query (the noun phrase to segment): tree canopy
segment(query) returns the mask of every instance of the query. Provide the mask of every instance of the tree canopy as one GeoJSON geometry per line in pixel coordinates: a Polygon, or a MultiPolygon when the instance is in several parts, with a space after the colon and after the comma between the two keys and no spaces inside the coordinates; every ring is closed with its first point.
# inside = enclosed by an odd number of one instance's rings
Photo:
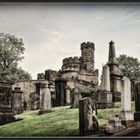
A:
{"type": "Polygon", "coordinates": [[[31,79],[31,77],[29,73],[25,71],[20,67],[19,69],[18,64],[24,57],[23,58],[24,50],[25,50],[23,40],[18,38],[13,35],[2,33],[0,33],[0,74],[1,79],[10,80],[27,79],[31,79]]]}
{"type": "Polygon", "coordinates": [[[131,81],[140,80],[140,63],[138,59],[130,56],[128,56],[124,54],[120,55],[117,59],[117,60],[125,76],[129,77],[131,81]]]}

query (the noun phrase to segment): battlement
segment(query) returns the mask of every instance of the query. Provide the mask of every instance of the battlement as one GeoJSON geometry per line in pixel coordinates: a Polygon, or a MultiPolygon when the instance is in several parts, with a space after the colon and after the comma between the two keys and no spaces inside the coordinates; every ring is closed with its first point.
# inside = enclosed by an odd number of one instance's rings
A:
{"type": "Polygon", "coordinates": [[[77,57],[72,57],[64,58],[63,61],[63,65],[71,64],[75,64],[80,63],[80,61],[79,57],[75,56],[77,57]]]}
{"type": "Polygon", "coordinates": [[[90,48],[94,50],[95,50],[95,44],[92,42],[84,42],[82,43],[81,44],[81,50],[85,49],[86,47],[86,49],[90,48]]]}

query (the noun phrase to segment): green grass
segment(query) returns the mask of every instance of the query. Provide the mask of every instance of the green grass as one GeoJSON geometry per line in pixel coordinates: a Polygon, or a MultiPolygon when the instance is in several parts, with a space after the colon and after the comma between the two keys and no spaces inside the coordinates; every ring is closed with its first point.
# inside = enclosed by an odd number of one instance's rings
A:
{"type": "MultiPolygon", "coordinates": [[[[70,109],[70,106],[65,106],[63,107],[58,107],[52,108],[52,112],[42,115],[38,115],[38,110],[34,111],[27,111],[22,114],[16,116],[16,118],[22,118],[22,120],[0,126],[0,136],[45,136],[78,136],[79,134],[79,112],[78,108],[70,109]]],[[[99,109],[98,111],[98,115],[97,117],[100,127],[104,127],[110,117],[114,115],[119,113],[119,111],[120,103],[116,103],[115,106],[115,108],[111,109],[99,109]]],[[[134,103],[132,103],[132,107],[134,111],[134,103]]]]}

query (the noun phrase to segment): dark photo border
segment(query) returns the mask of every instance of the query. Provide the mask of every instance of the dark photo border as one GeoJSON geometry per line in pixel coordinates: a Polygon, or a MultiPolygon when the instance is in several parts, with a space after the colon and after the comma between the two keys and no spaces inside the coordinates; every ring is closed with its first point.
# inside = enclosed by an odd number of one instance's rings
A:
{"type": "MultiPolygon", "coordinates": [[[[22,3],[20,4],[25,3],[68,3],[66,4],[71,3],[99,3],[103,4],[112,3],[112,4],[119,3],[125,3],[129,4],[140,3],[140,0],[0,0],[0,4],[7,3],[13,3],[11,4],[18,3],[22,3]]],[[[121,139],[127,139],[125,140],[130,139],[134,140],[136,139],[140,139],[140,137],[110,137],[112,136],[106,137],[94,137],[82,136],[70,137],[72,136],[68,137],[59,137],[61,136],[56,137],[50,136],[52,137],[0,137],[0,139],[9,139],[13,140],[18,139],[16,140],[21,139],[19,140],[30,139],[30,140],[33,139],[38,140],[43,139],[47,139],[45,140],[52,139],[80,139],[87,140],[94,139],[105,140],[112,139],[110,140],[121,139]]]]}

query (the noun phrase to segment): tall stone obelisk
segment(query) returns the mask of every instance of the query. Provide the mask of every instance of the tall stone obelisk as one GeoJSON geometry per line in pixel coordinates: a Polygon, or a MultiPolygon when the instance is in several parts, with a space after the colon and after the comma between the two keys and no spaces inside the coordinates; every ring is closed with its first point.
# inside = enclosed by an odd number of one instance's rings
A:
{"type": "Polygon", "coordinates": [[[120,68],[116,59],[115,45],[113,41],[112,40],[109,44],[109,50],[108,61],[107,65],[109,66],[110,72],[110,87],[111,91],[113,94],[113,99],[114,103],[116,101],[120,101],[121,99],[122,85],[121,86],[123,75],[121,68],[120,68]]]}

